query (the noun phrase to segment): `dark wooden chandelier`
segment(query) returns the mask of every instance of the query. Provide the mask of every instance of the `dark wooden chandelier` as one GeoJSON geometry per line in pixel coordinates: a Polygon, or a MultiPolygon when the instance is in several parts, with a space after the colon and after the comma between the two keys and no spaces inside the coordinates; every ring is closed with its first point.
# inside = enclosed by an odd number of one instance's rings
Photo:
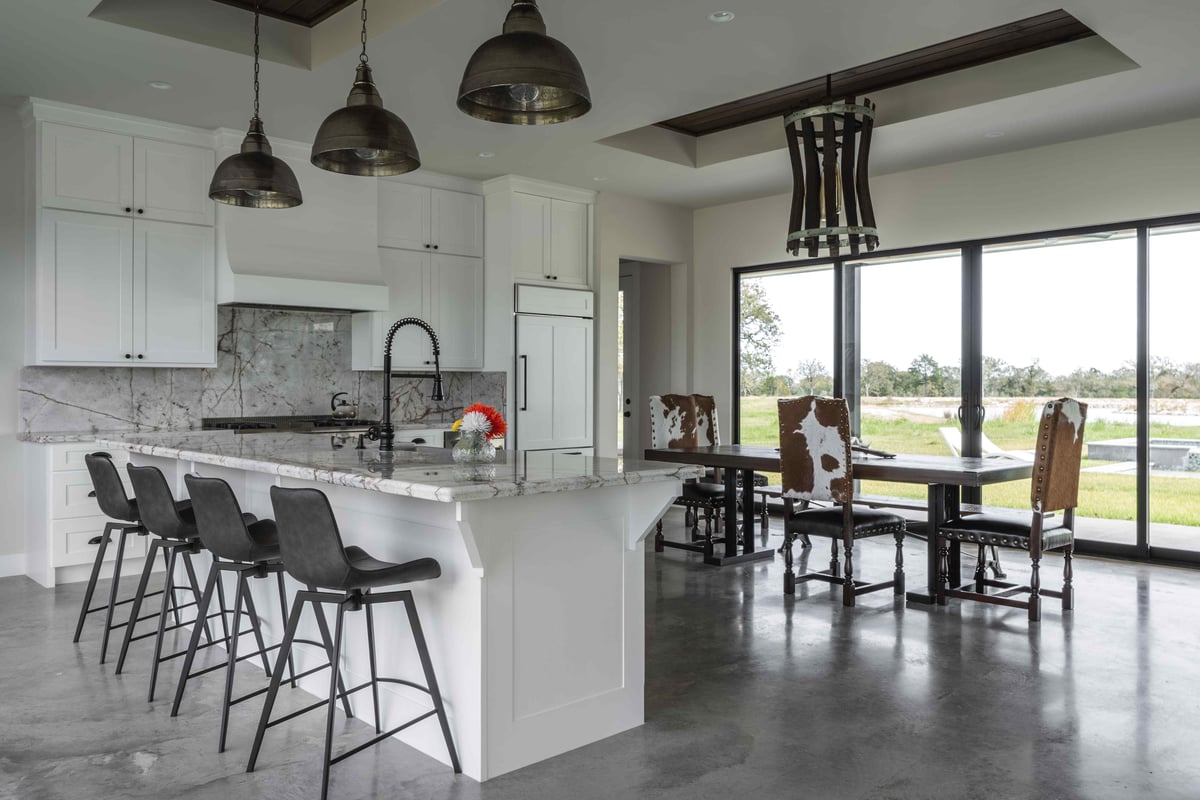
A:
{"type": "Polygon", "coordinates": [[[831,90],[826,103],[786,114],[785,121],[794,182],[787,249],[793,256],[806,249],[808,257],[816,257],[823,248],[835,257],[847,249],[851,255],[874,250],[879,242],[868,179],[868,164],[874,119],[875,105],[868,99],[848,98],[834,101],[831,90]]]}

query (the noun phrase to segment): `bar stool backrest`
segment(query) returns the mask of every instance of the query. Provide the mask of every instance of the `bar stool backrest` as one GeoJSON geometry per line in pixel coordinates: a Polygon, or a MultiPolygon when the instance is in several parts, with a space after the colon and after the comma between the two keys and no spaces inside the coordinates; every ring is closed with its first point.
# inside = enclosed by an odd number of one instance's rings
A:
{"type": "Polygon", "coordinates": [[[129,498],[116,467],[108,453],[98,452],[85,455],[84,459],[92,481],[97,501],[102,512],[110,518],[130,522],[139,522],[137,502],[129,498]]]}
{"type": "Polygon", "coordinates": [[[343,587],[351,570],[335,517],[325,494],[319,490],[310,488],[286,488],[271,486],[270,495],[279,532],[280,547],[286,571],[299,582],[307,585],[329,588],[343,587]]]}
{"type": "Polygon", "coordinates": [[[216,556],[233,561],[248,562],[253,560],[254,543],[248,532],[241,508],[228,482],[218,478],[207,478],[189,474],[184,478],[192,504],[198,534],[204,546],[216,556]]]}
{"type": "Polygon", "coordinates": [[[134,490],[143,524],[151,533],[166,539],[186,540],[197,537],[194,522],[182,517],[173,495],[162,472],[154,466],[136,466],[129,464],[127,468],[134,490]]]}
{"type": "Polygon", "coordinates": [[[780,399],[778,405],[780,432],[780,456],[784,497],[804,501],[831,501],[843,504],[853,502],[853,485],[848,406],[843,398],[816,397],[811,395],[798,398],[780,399]]]}

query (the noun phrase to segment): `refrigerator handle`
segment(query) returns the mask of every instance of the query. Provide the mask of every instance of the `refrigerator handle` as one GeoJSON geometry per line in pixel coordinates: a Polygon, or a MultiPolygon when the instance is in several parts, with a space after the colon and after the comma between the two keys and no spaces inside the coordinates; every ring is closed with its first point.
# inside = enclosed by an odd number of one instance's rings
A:
{"type": "Polygon", "coordinates": [[[527,355],[520,355],[519,358],[524,364],[523,377],[522,404],[519,411],[528,411],[528,359],[527,355]]]}

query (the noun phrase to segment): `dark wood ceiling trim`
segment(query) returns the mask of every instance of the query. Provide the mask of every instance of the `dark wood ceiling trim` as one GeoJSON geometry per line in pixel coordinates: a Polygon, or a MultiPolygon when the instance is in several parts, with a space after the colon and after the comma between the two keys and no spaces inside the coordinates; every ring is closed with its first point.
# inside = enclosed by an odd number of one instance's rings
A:
{"type": "MultiPolygon", "coordinates": [[[[1095,32],[1064,10],[1057,10],[831,74],[833,96],[843,97],[874,92],[1094,36],[1095,32]]],[[[819,103],[826,98],[826,75],[659,122],[660,127],[697,137],[738,127],[785,114],[790,111],[819,103]]]]}
{"type": "MultiPolygon", "coordinates": [[[[263,16],[267,16],[311,28],[319,24],[343,9],[357,2],[357,0],[259,0],[260,12],[263,16]]],[[[218,2],[253,12],[256,0],[214,0],[218,2]]]]}

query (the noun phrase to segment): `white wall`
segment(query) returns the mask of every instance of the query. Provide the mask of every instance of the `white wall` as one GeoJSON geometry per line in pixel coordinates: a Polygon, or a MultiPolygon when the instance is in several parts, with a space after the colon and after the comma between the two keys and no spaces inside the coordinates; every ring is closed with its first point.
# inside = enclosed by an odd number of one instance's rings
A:
{"type": "Polygon", "coordinates": [[[18,378],[23,359],[25,278],[24,255],[24,192],[25,172],[23,132],[14,108],[0,104],[0,518],[0,576],[24,573],[24,510],[21,473],[22,444],[16,440],[17,416],[18,378]]]}
{"type": "Polygon", "coordinates": [[[692,214],[691,210],[615,193],[602,193],[596,198],[595,289],[597,295],[595,328],[596,353],[595,404],[595,451],[598,456],[614,456],[616,448],[616,339],[618,282],[621,259],[671,264],[672,391],[686,391],[687,385],[677,385],[675,381],[689,382],[690,367],[677,365],[689,362],[688,348],[691,314],[692,214]]]}
{"type": "MultiPolygon", "coordinates": [[[[1079,226],[1200,212],[1200,119],[883,176],[872,180],[872,193],[884,250],[1079,226]]],[[[703,320],[693,326],[693,391],[714,394],[720,408],[732,408],[731,380],[732,268],[792,260],[785,251],[790,195],[779,195],[697,210],[694,219],[694,308],[703,310],[703,320]]],[[[731,430],[722,430],[723,441],[730,441],[731,430]]]]}

